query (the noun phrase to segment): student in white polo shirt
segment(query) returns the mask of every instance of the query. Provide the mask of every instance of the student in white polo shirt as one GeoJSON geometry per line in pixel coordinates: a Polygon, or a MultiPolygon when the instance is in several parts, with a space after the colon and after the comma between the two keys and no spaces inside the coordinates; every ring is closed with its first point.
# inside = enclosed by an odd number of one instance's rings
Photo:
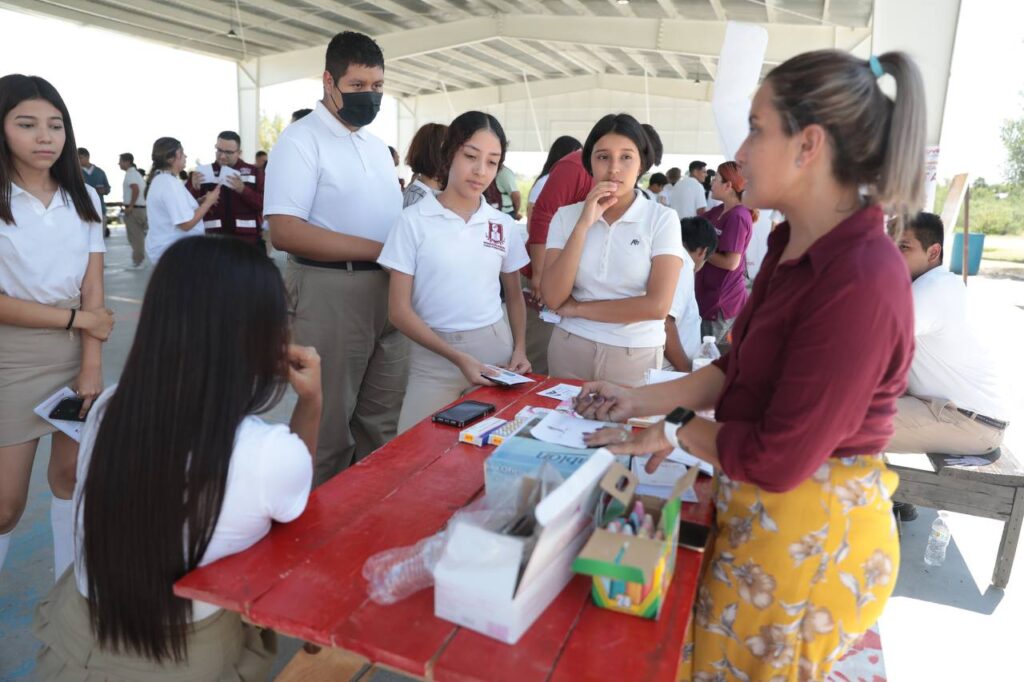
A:
{"type": "Polygon", "coordinates": [[[645,198],[635,186],[638,178],[652,166],[654,155],[648,136],[634,118],[626,114],[607,115],[594,126],[583,147],[582,162],[596,183],[585,201],[558,209],[550,224],[541,288],[544,301],[562,316],[548,346],[549,373],[553,376],[590,380],[602,379],[633,386],[642,385],[647,368],[661,368],[666,337],[665,326],[684,258],[679,221],[673,210],[645,198]]]}
{"type": "Polygon", "coordinates": [[[707,165],[704,161],[695,160],[689,164],[688,174],[673,185],[669,200],[670,206],[677,212],[679,219],[703,215],[708,209],[708,203],[706,191],[703,184],[707,175],[707,165]]]}
{"type": "Polygon", "coordinates": [[[13,74],[0,78],[0,316],[0,564],[2,568],[14,528],[24,511],[36,451],[41,438],[52,433],[47,478],[53,495],[50,514],[53,533],[55,577],[59,577],[73,557],[73,514],[72,501],[78,444],[32,411],[61,388],[71,388],[83,399],[80,413],[83,417],[102,390],[101,342],[107,339],[113,324],[112,313],[104,307],[103,278],[104,247],[99,196],[85,184],[77,159],[75,139],[68,110],[56,89],[42,78],[13,74]]]}
{"type": "Polygon", "coordinates": [[[175,242],[186,237],[202,236],[205,232],[203,218],[219,199],[221,186],[217,185],[205,195],[200,203],[188,192],[179,176],[185,166],[187,158],[179,141],[171,137],[160,137],[154,143],[152,154],[152,166],[148,175],[145,196],[149,229],[145,246],[146,254],[152,264],[156,265],[164,251],[175,242]]]}
{"type": "Polygon", "coordinates": [[[494,385],[485,377],[492,372],[485,364],[506,367],[518,373],[531,371],[525,352],[526,309],[517,271],[530,261],[523,240],[512,218],[487,204],[481,195],[494,178],[505,157],[508,142],[498,121],[490,115],[473,110],[457,117],[448,128],[442,150],[444,189],[436,198],[428,195],[404,211],[388,238],[378,262],[391,271],[389,310],[392,323],[411,339],[409,381],[398,425],[399,433],[480,385],[494,385]],[[505,287],[509,321],[505,321],[500,298],[501,284],[505,287]]]}
{"type": "Polygon", "coordinates": [[[135,164],[134,157],[131,153],[122,153],[119,158],[119,166],[125,174],[123,185],[123,206],[127,237],[132,250],[132,256],[133,266],[137,268],[143,265],[145,257],[145,239],[148,228],[145,193],[146,183],[144,177],[135,164]]]}
{"type": "Polygon", "coordinates": [[[388,275],[377,262],[382,246],[402,210],[402,197],[388,145],[364,128],[376,117],[383,95],[385,58],[371,37],[348,31],[335,36],[327,47],[325,70],[322,77],[324,95],[311,114],[287,127],[274,145],[265,186],[264,213],[269,219],[273,247],[290,253],[286,279],[291,299],[296,343],[317,348],[322,360],[324,401],[317,456],[316,483],[320,484],[394,437],[407,379],[408,341],[388,320],[388,275]]]}

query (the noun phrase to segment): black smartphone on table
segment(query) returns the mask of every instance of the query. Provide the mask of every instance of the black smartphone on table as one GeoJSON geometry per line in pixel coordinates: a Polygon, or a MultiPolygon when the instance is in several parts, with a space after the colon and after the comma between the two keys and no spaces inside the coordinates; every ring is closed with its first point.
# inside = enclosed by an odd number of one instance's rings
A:
{"type": "Polygon", "coordinates": [[[433,415],[431,421],[461,428],[482,417],[495,411],[495,405],[472,400],[465,400],[433,415]]]}
{"type": "Polygon", "coordinates": [[[49,414],[50,419],[84,422],[85,418],[79,416],[84,403],[84,399],[80,397],[69,397],[60,401],[49,414]]]}

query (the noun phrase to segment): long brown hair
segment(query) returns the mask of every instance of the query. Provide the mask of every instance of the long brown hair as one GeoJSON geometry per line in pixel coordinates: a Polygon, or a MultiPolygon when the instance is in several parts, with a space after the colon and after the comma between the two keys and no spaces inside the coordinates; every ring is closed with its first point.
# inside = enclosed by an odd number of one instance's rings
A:
{"type": "Polygon", "coordinates": [[[0,220],[7,224],[13,224],[14,220],[11,203],[14,163],[3,128],[3,122],[10,111],[23,101],[34,99],[42,99],[54,106],[61,113],[65,134],[64,146],[59,156],[50,168],[50,174],[56,181],[61,191],[70,197],[78,215],[84,222],[97,223],[101,220],[86,187],[77,154],[77,148],[70,114],[59,92],[46,80],[40,77],[17,74],[10,74],[0,78],[0,220]]]}
{"type": "Polygon", "coordinates": [[[152,165],[146,179],[145,196],[148,196],[148,192],[153,181],[157,174],[170,168],[176,155],[178,150],[182,149],[181,142],[172,137],[160,137],[154,143],[152,153],[152,165]]]}
{"type": "Polygon", "coordinates": [[[925,95],[922,77],[913,60],[903,52],[889,52],[866,61],[847,53],[834,50],[820,50],[797,55],[772,70],[765,79],[774,94],[773,102],[782,119],[783,129],[789,136],[812,124],[821,125],[828,133],[833,149],[833,175],[841,182],[867,186],[869,200],[881,204],[889,212],[908,217],[919,210],[924,200],[924,151],[926,131],[925,95]],[[875,68],[893,77],[896,85],[896,98],[890,99],[880,88],[875,68]]]}

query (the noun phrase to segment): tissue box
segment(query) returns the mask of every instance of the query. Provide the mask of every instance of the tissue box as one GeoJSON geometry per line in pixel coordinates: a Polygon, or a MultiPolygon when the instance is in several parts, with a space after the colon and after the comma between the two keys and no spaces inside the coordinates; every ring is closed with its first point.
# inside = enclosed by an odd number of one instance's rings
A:
{"type": "Polygon", "coordinates": [[[534,511],[537,526],[532,537],[528,538],[505,535],[462,521],[455,522],[442,555],[435,569],[435,615],[509,644],[515,644],[573,577],[572,563],[592,531],[599,494],[599,483],[615,458],[605,450],[598,450],[575,473],[537,504],[534,511]],[[534,539],[535,544],[531,553],[528,546],[534,539]]]}

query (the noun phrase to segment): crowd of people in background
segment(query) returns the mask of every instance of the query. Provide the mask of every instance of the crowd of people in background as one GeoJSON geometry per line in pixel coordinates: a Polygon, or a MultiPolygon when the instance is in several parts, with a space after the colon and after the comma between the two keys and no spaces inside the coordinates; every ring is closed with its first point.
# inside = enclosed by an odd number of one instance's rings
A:
{"type": "Polygon", "coordinates": [[[878,456],[894,433],[909,448],[932,426],[925,413],[954,406],[972,425],[971,452],[998,444],[1006,415],[988,401],[950,389],[944,405],[927,402],[936,372],[911,372],[916,295],[943,296],[954,285],[931,272],[941,260],[941,231],[919,216],[899,242],[914,276],[885,230],[883,210],[909,217],[922,205],[923,95],[919,72],[901,52],[863,59],[830,50],[800,55],[772,69],[753,100],[749,136],[735,157],[712,170],[702,161],[645,177],[665,153],[657,130],[626,113],[608,114],[582,140],[558,137],[525,201],[505,160],[509,143],[496,117],[476,110],[418,129],[404,157],[414,176],[404,187],[398,180],[399,152],[368,131],[385,89],[385,56],[370,36],[345,31],[327,46],[320,102],[296,112],[270,152],[245,162],[239,134],[226,129],[215,137],[215,161],[187,173],[186,151],[173,136],[156,139],[145,176],[130,153],[121,154],[126,232],[134,266],[155,265],[122,378],[103,389],[100,349],[115,323],[102,295],[106,175],[76,143],[69,113],[57,91],[42,78],[10,74],[0,81],[0,566],[23,508],[38,440],[53,432],[49,470],[57,585],[39,606],[34,630],[43,642],[39,670],[44,679],[80,679],[87,664],[116,675],[161,670],[166,679],[215,679],[228,668],[247,680],[264,676],[273,637],[210,605],[175,598],[170,585],[185,572],[256,542],[274,522],[300,515],[311,491],[445,405],[490,381],[499,367],[584,381],[578,412],[612,421],[668,413],[665,423],[639,432],[600,430],[589,442],[625,453],[665,453],[681,445],[719,470],[718,534],[681,664],[681,680],[709,679],[724,661],[750,678],[820,679],[845,645],[874,622],[893,588],[899,549],[890,519],[893,478],[878,456]],[[34,406],[64,385],[75,389],[86,417],[81,447],[33,413],[34,406]],[[782,212],[759,273],[752,280],[746,264],[759,206],[782,212]],[[289,426],[268,424],[257,416],[275,404],[289,384],[299,397],[289,426]],[[704,336],[713,336],[725,355],[695,372],[692,362],[704,336]],[[642,389],[647,371],[667,366],[690,375],[642,389]],[[288,258],[283,278],[268,255],[267,240],[288,258]],[[836,557],[812,571],[794,569],[817,556],[836,557]],[[883,74],[896,80],[894,100],[876,84],[883,74]],[[867,599],[850,600],[850,579],[867,599]],[[716,407],[717,422],[693,415],[716,407]],[[841,518],[846,531],[820,533],[841,518]],[[828,493],[858,486],[860,497],[828,493]]]}

